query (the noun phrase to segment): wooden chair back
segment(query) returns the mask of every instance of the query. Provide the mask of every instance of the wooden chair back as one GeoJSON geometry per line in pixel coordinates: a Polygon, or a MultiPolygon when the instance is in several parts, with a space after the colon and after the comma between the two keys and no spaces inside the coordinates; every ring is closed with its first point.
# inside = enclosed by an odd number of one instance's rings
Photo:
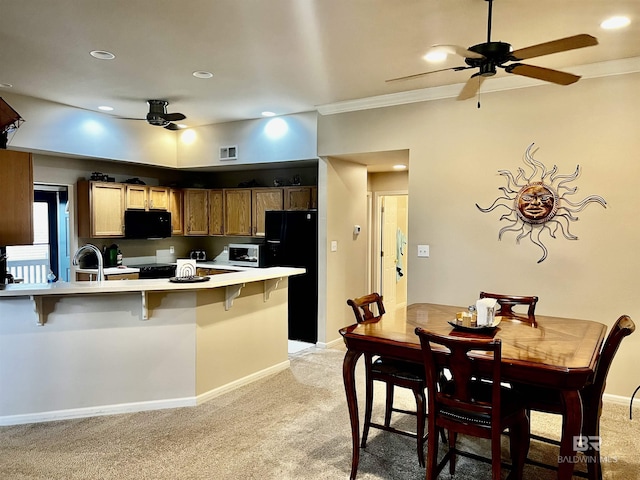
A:
{"type": "Polygon", "coordinates": [[[479,299],[487,298],[496,299],[500,309],[496,313],[496,315],[503,316],[518,317],[517,313],[512,310],[517,305],[524,305],[528,306],[527,312],[527,316],[530,320],[535,318],[535,310],[538,300],[538,296],[517,296],[484,292],[480,292],[479,299]]]}
{"type": "Polygon", "coordinates": [[[382,297],[377,293],[372,293],[367,295],[347,300],[347,304],[352,307],[357,323],[361,323],[365,321],[378,318],[385,313],[382,297]]]}
{"type": "Polygon", "coordinates": [[[603,394],[605,389],[608,373],[616,353],[623,339],[635,331],[635,325],[631,318],[626,315],[622,315],[615,323],[605,341],[597,361],[593,382],[581,391],[583,403],[591,408],[599,408],[594,419],[599,423],[600,412],[603,394]]]}
{"type": "Polygon", "coordinates": [[[423,354],[429,399],[429,416],[434,415],[436,424],[447,429],[451,428],[460,433],[489,438],[491,428],[500,433],[501,377],[501,339],[486,339],[462,338],[438,335],[417,328],[416,333],[420,339],[423,354]],[[490,354],[492,363],[490,383],[482,385],[491,391],[491,401],[478,401],[474,398],[477,392],[478,382],[477,361],[469,352],[485,352],[490,354]],[[443,383],[441,372],[445,367],[450,374],[450,379],[443,383]],[[432,345],[445,347],[434,352],[432,345]],[[458,413],[460,417],[457,421],[451,412],[458,413]],[[450,412],[445,418],[440,415],[443,411],[450,412]],[[447,352],[443,354],[445,348],[447,352]]]}

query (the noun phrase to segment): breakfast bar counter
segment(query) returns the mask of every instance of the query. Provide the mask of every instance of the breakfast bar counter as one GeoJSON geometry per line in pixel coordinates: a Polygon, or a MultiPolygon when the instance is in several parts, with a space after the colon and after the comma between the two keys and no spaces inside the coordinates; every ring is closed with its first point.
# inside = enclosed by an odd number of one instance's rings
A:
{"type": "Polygon", "coordinates": [[[57,283],[40,285],[10,284],[0,291],[0,424],[5,425],[184,406],[196,405],[238,386],[287,368],[289,364],[287,351],[288,277],[304,273],[304,269],[273,267],[213,275],[206,281],[194,283],[171,283],[168,279],[57,283]]]}

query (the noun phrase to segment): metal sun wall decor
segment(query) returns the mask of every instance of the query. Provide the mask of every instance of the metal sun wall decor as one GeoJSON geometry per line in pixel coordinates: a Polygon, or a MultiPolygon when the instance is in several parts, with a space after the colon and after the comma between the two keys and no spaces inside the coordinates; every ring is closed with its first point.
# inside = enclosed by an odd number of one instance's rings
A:
{"type": "Polygon", "coordinates": [[[499,170],[499,174],[507,179],[507,186],[498,188],[505,194],[496,199],[490,207],[483,208],[476,204],[477,208],[484,213],[488,213],[500,207],[506,208],[508,212],[500,217],[500,221],[506,221],[510,223],[499,230],[498,238],[500,241],[505,232],[517,232],[516,243],[519,244],[521,239],[527,237],[542,250],[542,256],[536,263],[540,263],[547,258],[548,251],[541,238],[542,233],[546,231],[550,237],[555,238],[558,229],[567,240],[575,240],[579,238],[570,232],[570,222],[577,221],[576,213],[581,211],[589,204],[595,202],[606,208],[606,201],[601,196],[591,195],[578,202],[569,201],[569,197],[577,193],[578,187],[569,187],[569,183],[577,179],[580,174],[580,165],[576,166],[574,173],[562,175],[557,173],[558,169],[556,165],[550,170],[542,163],[533,158],[532,153],[533,143],[525,150],[524,163],[533,171],[528,175],[520,166],[516,178],[509,170],[499,170]]]}

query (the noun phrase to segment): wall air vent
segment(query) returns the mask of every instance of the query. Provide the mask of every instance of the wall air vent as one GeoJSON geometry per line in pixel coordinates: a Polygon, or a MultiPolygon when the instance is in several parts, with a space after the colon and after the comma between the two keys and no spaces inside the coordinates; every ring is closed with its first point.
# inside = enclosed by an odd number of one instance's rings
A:
{"type": "Polygon", "coordinates": [[[238,156],[237,157],[238,150],[237,146],[223,146],[225,147],[220,147],[220,155],[219,159],[222,160],[237,160],[238,156]]]}

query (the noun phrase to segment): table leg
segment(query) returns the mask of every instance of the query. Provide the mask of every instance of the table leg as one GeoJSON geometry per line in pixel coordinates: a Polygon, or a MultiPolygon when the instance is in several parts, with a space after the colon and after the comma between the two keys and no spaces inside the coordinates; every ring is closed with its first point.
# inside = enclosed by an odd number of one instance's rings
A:
{"type": "Polygon", "coordinates": [[[562,399],[564,407],[563,425],[562,432],[558,470],[558,480],[571,480],[574,469],[574,457],[577,455],[574,447],[574,438],[581,434],[583,411],[581,399],[579,392],[574,390],[562,390],[562,399]]]}
{"type": "Polygon", "coordinates": [[[351,427],[352,439],[352,463],[350,479],[355,480],[359,461],[359,420],[357,398],[355,384],[355,367],[358,359],[362,354],[362,352],[348,350],[345,356],[343,364],[343,376],[351,427]]]}

